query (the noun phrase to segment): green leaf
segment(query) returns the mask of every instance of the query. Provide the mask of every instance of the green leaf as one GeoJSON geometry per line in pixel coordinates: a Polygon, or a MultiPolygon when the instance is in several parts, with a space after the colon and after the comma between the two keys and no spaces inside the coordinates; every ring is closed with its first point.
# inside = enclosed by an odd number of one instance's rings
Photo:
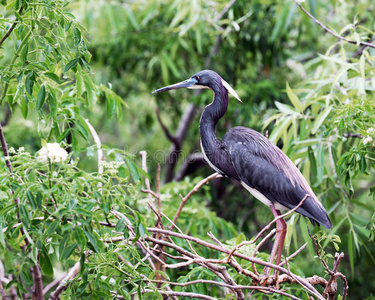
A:
{"type": "Polygon", "coordinates": [[[81,228],[77,227],[75,227],[74,230],[76,241],[81,249],[85,249],[87,244],[87,239],[84,232],[81,228]]]}
{"type": "Polygon", "coordinates": [[[89,231],[84,230],[84,232],[94,249],[96,253],[99,253],[98,242],[98,240],[93,235],[88,232],[89,231]]]}
{"type": "Polygon", "coordinates": [[[140,174],[139,174],[137,166],[127,157],[125,157],[126,163],[133,178],[136,183],[139,179],[140,181],[140,174]]]}
{"type": "Polygon", "coordinates": [[[123,232],[125,227],[125,223],[123,218],[121,218],[117,223],[115,228],[116,232],[123,232]]]}
{"type": "Polygon", "coordinates": [[[42,107],[45,101],[46,95],[45,87],[46,86],[42,85],[40,90],[37,96],[37,100],[36,105],[37,110],[40,110],[42,107]]]}
{"type": "Polygon", "coordinates": [[[32,208],[35,209],[37,208],[37,204],[33,195],[30,191],[31,190],[27,190],[27,197],[32,208]]]}
{"type": "Polygon", "coordinates": [[[27,60],[28,48],[28,44],[29,46],[28,42],[22,49],[20,56],[20,60],[23,66],[26,62],[27,60]]]}
{"type": "Polygon", "coordinates": [[[54,73],[50,72],[47,72],[43,74],[43,75],[59,84],[61,84],[61,81],[59,77],[54,73]]]}
{"type": "Polygon", "coordinates": [[[35,73],[31,72],[26,76],[25,83],[25,87],[27,92],[28,92],[31,96],[33,92],[34,78],[34,74],[35,73]]]}
{"type": "Polygon", "coordinates": [[[61,256],[62,259],[65,260],[69,258],[76,248],[77,247],[77,243],[75,243],[69,246],[70,247],[65,248],[61,256]]]}
{"type": "Polygon", "coordinates": [[[87,74],[84,74],[83,76],[84,84],[86,89],[87,95],[87,102],[89,109],[92,109],[97,100],[97,99],[93,84],[91,77],[87,74]]]}
{"type": "Polygon", "coordinates": [[[359,162],[360,170],[361,173],[365,173],[367,168],[367,165],[366,160],[364,155],[362,155],[359,162]]]}
{"type": "Polygon", "coordinates": [[[308,147],[308,155],[310,163],[311,181],[312,185],[313,184],[316,182],[317,178],[317,165],[314,153],[311,147],[308,147]]]}
{"type": "Polygon", "coordinates": [[[24,205],[23,204],[19,204],[19,210],[23,225],[27,228],[31,227],[30,226],[30,219],[27,211],[24,205]]]}
{"type": "Polygon", "coordinates": [[[63,133],[58,137],[56,141],[59,143],[66,138],[69,134],[71,130],[71,128],[67,128],[67,129],[63,131],[63,133]]]}
{"type": "Polygon", "coordinates": [[[289,105],[281,103],[277,101],[275,101],[275,104],[277,108],[278,108],[280,112],[282,112],[286,114],[295,115],[299,115],[299,114],[295,109],[295,108],[289,105]]]}
{"type": "Polygon", "coordinates": [[[311,132],[313,133],[311,134],[315,134],[324,121],[327,117],[331,111],[333,107],[334,106],[327,106],[319,115],[316,119],[315,121],[311,132]]]}
{"type": "Polygon", "coordinates": [[[4,6],[8,5],[7,4],[7,0],[1,0],[1,4],[4,6]]]}
{"type": "Polygon", "coordinates": [[[319,183],[321,183],[323,181],[324,169],[324,150],[321,143],[320,145],[319,143],[317,150],[317,178],[319,183]]]}
{"type": "Polygon", "coordinates": [[[37,206],[41,211],[42,208],[42,196],[40,191],[38,191],[36,196],[36,200],[37,206]]]}
{"type": "Polygon", "coordinates": [[[86,123],[82,117],[81,116],[77,116],[77,119],[73,121],[76,126],[76,131],[77,131],[83,136],[86,141],[89,141],[89,128],[88,128],[86,123]]]}
{"type": "Polygon", "coordinates": [[[290,87],[287,81],[286,85],[286,89],[288,97],[292,103],[295,108],[301,113],[302,113],[304,109],[303,105],[298,97],[293,91],[290,87]]]}
{"type": "Polygon", "coordinates": [[[235,245],[237,245],[246,240],[246,236],[242,233],[240,234],[236,237],[235,245]]]}
{"type": "Polygon", "coordinates": [[[53,273],[54,275],[52,264],[47,250],[43,244],[42,249],[41,253],[40,251],[39,259],[39,263],[41,268],[42,274],[47,275],[45,276],[53,277],[53,273]]]}
{"type": "Polygon", "coordinates": [[[25,94],[22,101],[22,98],[21,100],[20,107],[22,115],[23,115],[24,119],[26,119],[28,114],[28,98],[25,94]]]}
{"type": "Polygon", "coordinates": [[[72,148],[75,155],[76,156],[78,156],[79,152],[79,144],[77,138],[75,134],[72,134],[72,148]]]}
{"type": "Polygon", "coordinates": [[[80,58],[76,58],[72,60],[65,66],[64,71],[64,73],[68,72],[71,68],[74,68],[76,66],[79,59],[80,58]]]}
{"type": "Polygon", "coordinates": [[[56,116],[57,112],[57,100],[54,90],[53,92],[48,94],[48,100],[51,116],[54,118],[56,116]]]}
{"type": "Polygon", "coordinates": [[[354,274],[354,255],[355,251],[354,250],[353,235],[350,231],[349,233],[348,242],[348,246],[349,258],[351,270],[352,274],[354,274]]]}
{"type": "Polygon", "coordinates": [[[84,90],[84,84],[81,72],[82,69],[81,68],[79,64],[77,68],[76,79],[76,96],[79,97],[81,96],[84,90]]]}
{"type": "Polygon", "coordinates": [[[74,38],[74,44],[77,46],[81,41],[81,32],[76,26],[74,29],[74,34],[73,32],[74,38]]]}

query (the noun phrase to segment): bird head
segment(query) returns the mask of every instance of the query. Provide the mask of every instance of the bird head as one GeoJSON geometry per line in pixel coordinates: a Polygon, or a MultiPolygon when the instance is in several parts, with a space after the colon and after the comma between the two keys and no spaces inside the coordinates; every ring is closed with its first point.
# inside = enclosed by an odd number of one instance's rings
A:
{"type": "Polygon", "coordinates": [[[158,89],[151,93],[157,93],[171,90],[176,89],[184,88],[195,89],[202,89],[206,88],[210,89],[215,90],[214,86],[220,84],[225,87],[227,91],[235,97],[238,101],[242,102],[238,95],[232,87],[223,79],[216,72],[209,70],[202,70],[192,76],[188,79],[184,81],[171,85],[158,89]]]}

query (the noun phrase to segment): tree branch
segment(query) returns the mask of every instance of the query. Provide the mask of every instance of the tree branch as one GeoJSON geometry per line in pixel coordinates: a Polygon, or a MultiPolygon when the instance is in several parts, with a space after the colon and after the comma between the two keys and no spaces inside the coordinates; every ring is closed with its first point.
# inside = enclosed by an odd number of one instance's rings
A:
{"type": "Polygon", "coordinates": [[[177,211],[173,219],[173,222],[169,229],[170,230],[172,230],[176,223],[181,213],[184,206],[189,198],[200,189],[203,185],[207,183],[211,180],[218,177],[221,177],[221,175],[217,173],[215,173],[211,175],[197,183],[193,189],[184,197],[183,198],[180,194],[181,200],[181,202],[177,211]]]}
{"type": "MultiPolygon", "coordinates": [[[[4,42],[10,35],[15,28],[16,26],[19,22],[19,21],[17,18],[13,23],[9,29],[0,41],[0,48],[4,42]]],[[[21,14],[23,9],[23,2],[21,2],[21,6],[18,13],[21,14]]]]}
{"type": "Polygon", "coordinates": [[[331,30],[309,13],[301,4],[298,0],[295,0],[295,2],[306,15],[322,28],[329,33],[337,38],[341,40],[343,40],[351,44],[359,45],[367,47],[375,48],[375,44],[360,41],[360,42],[352,40],[350,40],[342,36],[331,30]]]}

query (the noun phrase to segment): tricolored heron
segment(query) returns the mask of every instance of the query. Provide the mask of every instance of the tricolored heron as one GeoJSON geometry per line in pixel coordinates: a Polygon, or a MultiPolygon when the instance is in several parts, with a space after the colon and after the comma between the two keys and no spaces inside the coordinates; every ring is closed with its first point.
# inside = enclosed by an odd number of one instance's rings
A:
{"type": "MultiPolygon", "coordinates": [[[[152,93],[156,93],[181,88],[200,89],[207,88],[214,91],[214,101],[206,107],[201,115],[200,124],[201,146],[204,157],[208,164],[217,172],[227,177],[237,180],[256,198],[270,207],[275,218],[281,216],[280,209],[284,208],[291,209],[297,207],[305,196],[309,195],[295,211],[309,218],[313,224],[317,223],[331,229],[332,225],[326,211],[299,170],[285,154],[267,138],[258,132],[246,127],[233,127],[219,140],[216,136],[216,125],[226,112],[228,105],[228,92],[242,102],[233,88],[215,72],[210,70],[204,70],[197,73],[185,81],[158,89],[152,93]]],[[[287,225],[282,217],[276,223],[276,235],[269,262],[273,262],[277,252],[276,264],[280,264],[287,225]]]]}

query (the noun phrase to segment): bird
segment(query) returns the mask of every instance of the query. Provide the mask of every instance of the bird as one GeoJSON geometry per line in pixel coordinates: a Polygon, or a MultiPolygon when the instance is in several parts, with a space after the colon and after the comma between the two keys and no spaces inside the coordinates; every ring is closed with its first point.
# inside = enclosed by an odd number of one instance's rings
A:
{"type": "Polygon", "coordinates": [[[152,92],[157,93],[181,88],[196,89],[211,89],[214,93],[213,102],[206,106],[201,115],[199,127],[201,140],[200,144],[204,158],[211,168],[223,176],[237,181],[257,199],[269,206],[276,220],[276,235],[270,255],[269,262],[274,263],[276,254],[276,265],[280,265],[283,246],[287,230],[287,225],[281,214],[280,210],[287,209],[295,211],[311,220],[312,224],[320,224],[329,229],[333,226],[327,212],[300,171],[284,152],[263,135],[255,130],[245,127],[237,126],[230,129],[219,139],[216,134],[216,126],[227,110],[229,102],[228,97],[229,93],[242,103],[241,99],[233,88],[217,73],[211,70],[202,70],[184,81],[158,89],[152,92]]]}

